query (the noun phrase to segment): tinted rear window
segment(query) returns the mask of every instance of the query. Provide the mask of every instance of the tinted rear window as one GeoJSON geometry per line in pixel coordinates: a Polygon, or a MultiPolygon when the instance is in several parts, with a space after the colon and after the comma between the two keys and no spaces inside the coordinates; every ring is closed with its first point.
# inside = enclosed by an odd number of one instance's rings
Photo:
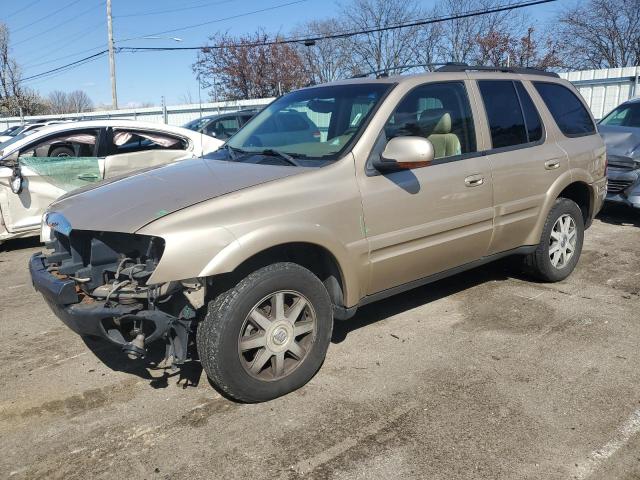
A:
{"type": "Polygon", "coordinates": [[[587,110],[577,96],[565,86],[559,84],[542,82],[532,82],[548,108],[561,131],[565,135],[571,137],[588,135],[596,133],[595,126],[587,110]]]}
{"type": "Polygon", "coordinates": [[[538,112],[531,98],[521,82],[514,82],[521,104],[524,115],[528,136],[529,142],[534,142],[539,141],[542,137],[542,123],[538,112]]]}
{"type": "Polygon", "coordinates": [[[489,124],[493,148],[495,149],[528,143],[527,131],[519,99],[512,81],[478,81],[489,124]]]}

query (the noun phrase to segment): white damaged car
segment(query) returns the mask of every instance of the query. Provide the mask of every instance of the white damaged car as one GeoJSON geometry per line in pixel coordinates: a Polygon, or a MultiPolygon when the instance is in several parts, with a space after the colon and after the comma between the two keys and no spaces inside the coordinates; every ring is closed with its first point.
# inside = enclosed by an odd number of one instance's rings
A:
{"type": "Polygon", "coordinates": [[[123,120],[92,120],[49,125],[27,131],[18,135],[1,145],[0,158],[0,243],[11,238],[38,236],[42,214],[51,203],[63,194],[101,180],[127,174],[134,171],[189,158],[199,157],[216,150],[223,142],[209,136],[183,128],[160,124],[123,120]]]}

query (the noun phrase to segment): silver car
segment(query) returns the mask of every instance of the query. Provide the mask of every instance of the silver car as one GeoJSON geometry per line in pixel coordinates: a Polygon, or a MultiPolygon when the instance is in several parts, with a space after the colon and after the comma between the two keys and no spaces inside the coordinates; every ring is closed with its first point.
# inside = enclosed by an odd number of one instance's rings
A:
{"type": "Polygon", "coordinates": [[[612,202],[623,204],[640,209],[640,97],[621,104],[608,114],[600,121],[598,129],[604,140],[607,148],[608,164],[608,190],[606,200],[612,202]]]}

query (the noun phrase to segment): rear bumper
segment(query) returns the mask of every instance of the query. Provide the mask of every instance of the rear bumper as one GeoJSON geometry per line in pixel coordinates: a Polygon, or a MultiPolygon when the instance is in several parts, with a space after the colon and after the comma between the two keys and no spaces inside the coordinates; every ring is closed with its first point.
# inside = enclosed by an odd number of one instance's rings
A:
{"type": "Polygon", "coordinates": [[[608,178],[604,177],[599,180],[594,182],[592,186],[594,196],[593,207],[591,214],[586,226],[590,225],[593,219],[599,213],[603,206],[605,199],[607,191],[607,179],[608,178]]]}

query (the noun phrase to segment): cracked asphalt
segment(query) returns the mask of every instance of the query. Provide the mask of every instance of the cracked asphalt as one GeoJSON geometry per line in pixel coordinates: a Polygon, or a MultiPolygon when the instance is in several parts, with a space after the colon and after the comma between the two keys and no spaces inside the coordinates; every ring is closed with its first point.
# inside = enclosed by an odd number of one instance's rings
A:
{"type": "Polygon", "coordinates": [[[500,261],[365,307],[351,321],[337,323],[325,365],[306,387],[275,401],[254,405],[237,404],[219,396],[195,363],[174,373],[129,360],[103,343],[82,340],[61,324],[31,287],[26,266],[28,257],[40,248],[35,241],[9,241],[0,250],[0,477],[15,479],[141,478],[146,479],[220,478],[331,479],[640,479],[640,212],[609,207],[586,233],[583,255],[572,277],[558,284],[538,284],[519,274],[512,261],[500,261]]]}

